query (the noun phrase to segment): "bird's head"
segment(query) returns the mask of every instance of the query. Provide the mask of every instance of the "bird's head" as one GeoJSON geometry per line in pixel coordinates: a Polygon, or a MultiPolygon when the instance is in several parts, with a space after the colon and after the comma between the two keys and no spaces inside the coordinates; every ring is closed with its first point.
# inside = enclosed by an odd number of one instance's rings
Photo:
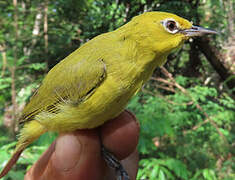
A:
{"type": "Polygon", "coordinates": [[[185,19],[173,14],[164,12],[147,12],[135,17],[128,23],[131,31],[130,38],[133,38],[144,48],[150,49],[154,51],[159,54],[168,55],[172,50],[176,49],[182,45],[184,41],[190,38],[190,37],[199,36],[206,34],[216,34],[215,31],[192,25],[192,23],[185,19]]]}

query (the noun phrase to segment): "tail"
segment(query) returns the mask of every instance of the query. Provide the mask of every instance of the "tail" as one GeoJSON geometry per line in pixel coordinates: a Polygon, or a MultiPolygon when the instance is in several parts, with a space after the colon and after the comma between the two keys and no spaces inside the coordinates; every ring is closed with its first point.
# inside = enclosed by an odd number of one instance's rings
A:
{"type": "Polygon", "coordinates": [[[46,130],[39,122],[35,121],[31,121],[27,123],[26,123],[20,133],[19,139],[14,152],[12,156],[3,169],[0,174],[0,178],[4,177],[10,170],[15,163],[16,163],[24,149],[41,135],[46,132],[46,130]]]}
{"type": "Polygon", "coordinates": [[[1,172],[0,174],[0,178],[4,177],[9,171],[15,163],[16,163],[24,149],[27,147],[25,146],[26,147],[21,146],[20,148],[20,145],[18,149],[17,147],[9,161],[7,163],[4,168],[1,172]]]}

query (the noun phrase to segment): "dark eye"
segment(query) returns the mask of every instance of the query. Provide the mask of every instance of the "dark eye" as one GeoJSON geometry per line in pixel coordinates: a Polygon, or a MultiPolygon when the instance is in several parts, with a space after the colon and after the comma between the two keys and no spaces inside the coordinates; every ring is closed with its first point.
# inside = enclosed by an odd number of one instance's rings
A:
{"type": "Polygon", "coordinates": [[[162,21],[161,22],[163,26],[166,31],[172,34],[176,34],[180,29],[178,22],[173,19],[166,19],[162,21]]]}
{"type": "Polygon", "coordinates": [[[170,20],[166,22],[166,27],[168,30],[173,32],[174,31],[178,29],[178,28],[175,21],[171,20],[170,20]]]}

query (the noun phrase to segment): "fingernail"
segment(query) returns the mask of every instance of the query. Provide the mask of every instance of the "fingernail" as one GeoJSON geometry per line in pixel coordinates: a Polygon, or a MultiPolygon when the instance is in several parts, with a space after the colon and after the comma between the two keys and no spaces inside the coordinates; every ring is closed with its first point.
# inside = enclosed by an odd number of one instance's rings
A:
{"type": "Polygon", "coordinates": [[[58,169],[62,171],[69,171],[73,169],[78,163],[80,159],[81,149],[81,144],[77,137],[72,134],[67,134],[59,137],[56,142],[55,153],[54,166],[58,169]]]}

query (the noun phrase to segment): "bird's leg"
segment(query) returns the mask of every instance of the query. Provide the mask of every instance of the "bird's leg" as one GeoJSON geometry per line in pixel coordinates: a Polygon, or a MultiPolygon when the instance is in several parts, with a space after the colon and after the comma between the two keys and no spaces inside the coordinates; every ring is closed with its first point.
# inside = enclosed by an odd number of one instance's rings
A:
{"type": "Polygon", "coordinates": [[[101,152],[108,166],[114,169],[116,173],[117,179],[118,180],[130,180],[130,178],[128,174],[125,169],[124,169],[122,165],[117,158],[102,145],[101,150],[101,152]]]}

